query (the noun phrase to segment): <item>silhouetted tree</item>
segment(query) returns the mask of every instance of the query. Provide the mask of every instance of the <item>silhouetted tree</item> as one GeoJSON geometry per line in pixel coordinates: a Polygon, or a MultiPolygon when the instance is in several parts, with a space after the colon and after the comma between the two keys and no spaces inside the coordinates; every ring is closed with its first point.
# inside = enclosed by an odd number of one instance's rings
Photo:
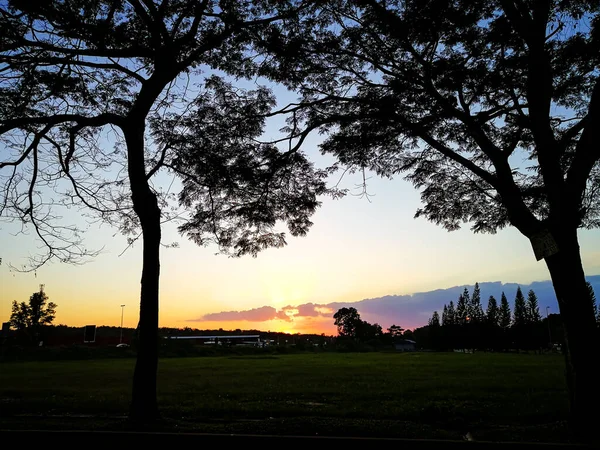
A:
{"type": "Polygon", "coordinates": [[[498,307],[497,302],[493,295],[489,297],[488,304],[486,312],[486,319],[487,323],[492,324],[490,325],[498,326],[500,321],[500,313],[498,307]]]}
{"type": "Polygon", "coordinates": [[[452,324],[453,325],[457,323],[456,313],[453,301],[451,300],[448,306],[448,324],[452,324]]]}
{"type": "Polygon", "coordinates": [[[442,343],[443,336],[443,332],[439,315],[437,311],[434,311],[433,314],[428,323],[429,347],[434,349],[439,350],[443,348],[443,341],[442,343]]]}
{"type": "Polygon", "coordinates": [[[488,348],[497,349],[500,347],[501,330],[499,326],[499,319],[500,313],[495,296],[489,296],[485,319],[485,326],[483,327],[485,335],[484,339],[488,348]]]}
{"type": "Polygon", "coordinates": [[[471,320],[472,306],[471,301],[471,297],[469,291],[467,287],[465,287],[462,294],[464,303],[465,303],[465,309],[466,317],[464,317],[464,321],[465,323],[470,321],[471,320]]]}
{"type": "Polygon", "coordinates": [[[514,302],[513,317],[513,322],[510,333],[513,338],[516,349],[525,349],[529,348],[529,334],[526,326],[529,324],[528,317],[528,312],[526,302],[521,290],[518,286],[514,302]]]}
{"type": "Polygon", "coordinates": [[[413,331],[409,329],[408,329],[406,330],[405,330],[402,336],[404,339],[411,340],[415,340],[415,336],[413,331]]]}
{"type": "Polygon", "coordinates": [[[129,245],[141,237],[143,249],[138,350],[132,393],[131,417],[139,421],[157,418],[156,387],[161,223],[183,217],[166,205],[173,196],[157,184],[155,174],[166,171],[179,176],[184,184],[179,205],[194,212],[179,228],[198,244],[213,242],[233,255],[254,254],[262,248],[285,245],[284,233],[274,231],[277,221],[286,221],[291,235],[303,235],[311,224],[308,219],[318,205],[316,197],[323,189],[323,172],[315,171],[294,145],[280,153],[274,144],[258,142],[268,112],[275,102],[267,88],[245,93],[215,77],[203,78],[202,74],[216,70],[239,78],[255,76],[261,65],[249,55],[251,35],[269,29],[271,23],[295,16],[296,1],[223,2],[188,0],[93,0],[33,2],[9,0],[0,4],[0,61],[0,135],[5,146],[0,163],[0,217],[19,220],[30,227],[47,252],[31,262],[32,269],[52,259],[70,263],[97,253],[84,248],[77,227],[60,223],[61,207],[81,206],[101,220],[118,227],[129,236],[129,245]],[[117,147],[98,140],[101,130],[111,130],[117,147]],[[203,84],[195,91],[187,89],[190,76],[197,76],[203,84]]]}
{"type": "Polygon", "coordinates": [[[533,243],[537,259],[544,258],[553,282],[567,336],[567,369],[573,424],[583,431],[595,429],[589,412],[600,403],[596,364],[600,357],[600,348],[595,342],[595,326],[592,308],[588,300],[576,229],[599,226],[600,136],[600,37],[599,2],[540,0],[483,0],[446,2],[341,0],[323,3],[318,22],[299,20],[296,27],[280,28],[264,36],[263,45],[274,57],[267,62],[264,73],[303,93],[302,103],[286,109],[305,119],[305,128],[331,132],[320,148],[336,156],[340,163],[354,170],[370,169],[386,177],[402,173],[419,188],[424,206],[416,213],[452,231],[467,221],[475,232],[492,232],[511,224],[533,243]]]}
{"type": "Polygon", "coordinates": [[[526,304],[525,299],[519,286],[517,290],[514,303],[513,320],[513,325],[518,326],[526,325],[528,322],[528,312],[526,304]]]}
{"type": "Polygon", "coordinates": [[[370,324],[369,322],[361,320],[357,325],[356,332],[356,337],[359,341],[375,345],[378,345],[379,343],[374,341],[378,340],[383,336],[382,328],[378,323],[370,324]]]}
{"type": "Polygon", "coordinates": [[[362,323],[360,315],[356,309],[352,307],[348,308],[344,307],[336,312],[333,317],[335,319],[334,323],[337,327],[338,334],[343,337],[357,338],[357,332],[362,323]]]}
{"type": "Polygon", "coordinates": [[[468,298],[468,291],[467,293],[467,297],[463,294],[460,295],[457,303],[456,312],[456,323],[460,325],[466,324],[468,319],[468,306],[467,302],[468,298]]]}
{"type": "Polygon", "coordinates": [[[507,330],[511,326],[512,320],[510,306],[504,292],[502,292],[501,297],[501,301],[498,324],[503,330],[507,330]]]}
{"type": "Polygon", "coordinates": [[[447,325],[449,324],[448,313],[448,307],[445,303],[444,305],[442,314],[441,323],[443,325],[447,325]]]}
{"type": "Polygon", "coordinates": [[[527,348],[538,350],[545,346],[547,339],[545,336],[546,332],[543,330],[537,297],[534,291],[530,290],[528,294],[526,307],[527,311],[527,317],[526,338],[527,348]]]}
{"type": "Polygon", "coordinates": [[[31,338],[36,337],[39,333],[41,325],[49,325],[55,320],[57,304],[48,301],[49,299],[41,285],[40,290],[32,294],[29,299],[28,303],[25,302],[17,303],[17,301],[13,301],[12,306],[12,310],[10,318],[10,323],[12,327],[19,331],[24,332],[31,338]]]}
{"type": "Polygon", "coordinates": [[[389,333],[393,338],[402,336],[402,333],[404,330],[401,326],[393,324],[387,329],[389,333]]]}
{"type": "Polygon", "coordinates": [[[537,297],[534,291],[530,290],[528,293],[527,303],[526,307],[527,311],[527,321],[530,323],[539,323],[541,319],[537,297]]]}
{"type": "Polygon", "coordinates": [[[470,315],[472,323],[483,323],[485,318],[482,307],[481,302],[481,298],[480,287],[476,281],[471,298],[470,307],[470,315]]]}

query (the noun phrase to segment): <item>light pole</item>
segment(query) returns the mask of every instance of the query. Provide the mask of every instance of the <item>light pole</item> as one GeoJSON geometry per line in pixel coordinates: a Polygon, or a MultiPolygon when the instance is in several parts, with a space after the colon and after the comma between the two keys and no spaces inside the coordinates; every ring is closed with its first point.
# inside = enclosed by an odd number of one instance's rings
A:
{"type": "Polygon", "coordinates": [[[549,306],[546,306],[546,312],[548,328],[549,338],[550,349],[552,349],[552,342],[551,329],[549,319],[549,306]]]}
{"type": "Polygon", "coordinates": [[[126,305],[122,304],[124,305],[121,305],[122,312],[121,317],[120,334],[120,344],[122,343],[123,339],[123,324],[124,308],[126,305]]]}

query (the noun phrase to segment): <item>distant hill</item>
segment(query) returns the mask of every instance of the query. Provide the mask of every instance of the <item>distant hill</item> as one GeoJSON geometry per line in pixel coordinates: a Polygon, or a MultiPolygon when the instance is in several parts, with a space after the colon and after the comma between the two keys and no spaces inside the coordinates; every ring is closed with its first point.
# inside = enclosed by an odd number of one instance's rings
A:
{"type": "MultiPolygon", "coordinates": [[[[344,307],[352,306],[356,308],[365,320],[379,323],[385,328],[394,322],[406,327],[411,327],[425,325],[435,309],[441,314],[444,305],[452,300],[455,304],[459,296],[466,286],[472,293],[473,285],[463,285],[426,292],[422,292],[409,295],[391,295],[363,300],[351,303],[333,303],[325,305],[335,310],[344,307]]],[[[558,313],[558,305],[551,281],[547,280],[528,284],[493,282],[480,282],[482,305],[485,311],[490,294],[499,301],[503,291],[505,293],[512,308],[517,289],[519,285],[526,296],[530,289],[534,290],[538,298],[542,317],[546,312],[546,306],[550,306],[550,313],[558,313]]],[[[598,298],[600,298],[600,275],[586,277],[592,285],[598,298]]]]}

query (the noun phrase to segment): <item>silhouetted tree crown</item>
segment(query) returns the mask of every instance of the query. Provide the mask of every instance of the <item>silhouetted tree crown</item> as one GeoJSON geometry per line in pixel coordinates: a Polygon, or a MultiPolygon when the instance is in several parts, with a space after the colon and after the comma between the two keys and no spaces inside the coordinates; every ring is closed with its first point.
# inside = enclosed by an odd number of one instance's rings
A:
{"type": "Polygon", "coordinates": [[[454,304],[452,300],[451,300],[448,306],[448,323],[449,325],[453,325],[457,323],[457,317],[454,304]]]}
{"type": "Polygon", "coordinates": [[[349,308],[342,308],[335,313],[333,317],[335,319],[334,323],[337,327],[338,334],[341,336],[352,337],[356,337],[358,328],[359,328],[362,321],[360,315],[356,309],[356,308],[351,307],[349,308]]]}
{"type": "Polygon", "coordinates": [[[439,315],[437,311],[434,311],[432,316],[429,321],[428,324],[430,327],[439,327],[441,326],[440,319],[439,315]]]}
{"type": "Polygon", "coordinates": [[[480,323],[484,322],[485,318],[481,303],[481,296],[479,284],[476,281],[471,298],[470,304],[469,311],[470,320],[474,323],[480,323]]]}
{"type": "Polygon", "coordinates": [[[393,324],[387,330],[389,334],[393,337],[398,337],[402,336],[402,333],[404,330],[401,326],[393,324]]]}
{"type": "Polygon", "coordinates": [[[502,292],[501,297],[501,302],[499,315],[499,319],[498,323],[501,328],[506,330],[511,326],[512,320],[510,306],[504,292],[502,292]]]}
{"type": "Polygon", "coordinates": [[[465,291],[467,295],[466,298],[464,293],[460,295],[457,302],[456,311],[456,323],[461,325],[467,323],[468,319],[468,293],[465,287],[465,291]]]}
{"type": "Polygon", "coordinates": [[[49,299],[41,286],[40,290],[31,295],[28,302],[17,303],[17,301],[13,301],[12,306],[12,310],[10,318],[10,323],[13,328],[22,331],[31,328],[36,328],[43,325],[50,325],[55,320],[57,304],[48,301],[49,299]]]}
{"type": "Polygon", "coordinates": [[[527,307],[527,322],[532,323],[537,323],[541,320],[541,316],[539,310],[538,300],[536,295],[534,291],[530,290],[528,293],[527,302],[526,309],[527,307]]]}
{"type": "Polygon", "coordinates": [[[526,302],[521,290],[518,286],[514,302],[513,321],[514,326],[520,326],[524,325],[528,323],[528,312],[526,302]]]}
{"type": "MultiPolygon", "coordinates": [[[[337,327],[339,336],[343,338],[349,338],[363,343],[375,340],[379,340],[383,335],[382,327],[378,323],[372,324],[362,320],[356,308],[351,307],[349,308],[344,307],[339,310],[333,315],[334,323],[337,327]]],[[[400,336],[402,332],[402,327],[393,324],[389,329],[391,337],[400,336]]]]}
{"type": "Polygon", "coordinates": [[[491,295],[488,300],[488,304],[486,312],[486,322],[490,325],[495,326],[499,326],[500,315],[496,299],[491,295]]]}

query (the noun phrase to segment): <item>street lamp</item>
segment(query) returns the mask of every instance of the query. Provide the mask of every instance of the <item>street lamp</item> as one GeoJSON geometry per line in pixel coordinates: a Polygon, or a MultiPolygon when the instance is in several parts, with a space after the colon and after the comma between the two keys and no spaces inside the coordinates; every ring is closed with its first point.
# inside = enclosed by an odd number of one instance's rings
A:
{"type": "Polygon", "coordinates": [[[551,329],[549,319],[549,306],[546,306],[546,314],[548,329],[549,337],[549,341],[550,347],[552,350],[552,342],[551,329]]]}
{"type": "Polygon", "coordinates": [[[124,308],[126,305],[122,304],[124,305],[120,305],[122,310],[121,318],[120,333],[120,341],[119,343],[121,344],[123,340],[123,322],[124,308]]]}

